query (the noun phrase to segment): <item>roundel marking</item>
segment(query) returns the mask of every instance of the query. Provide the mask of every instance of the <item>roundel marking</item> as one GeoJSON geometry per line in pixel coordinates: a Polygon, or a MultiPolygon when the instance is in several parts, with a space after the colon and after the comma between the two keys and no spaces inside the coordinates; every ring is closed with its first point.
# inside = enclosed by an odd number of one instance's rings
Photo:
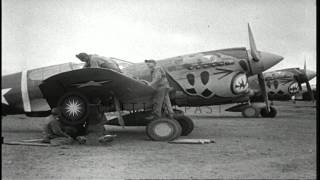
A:
{"type": "Polygon", "coordinates": [[[233,94],[238,94],[242,93],[247,92],[248,88],[248,80],[246,74],[242,73],[238,73],[238,74],[234,76],[231,82],[231,90],[233,94]]]}
{"type": "Polygon", "coordinates": [[[298,83],[292,83],[288,88],[289,95],[290,94],[295,94],[299,92],[299,87],[298,83]]]}

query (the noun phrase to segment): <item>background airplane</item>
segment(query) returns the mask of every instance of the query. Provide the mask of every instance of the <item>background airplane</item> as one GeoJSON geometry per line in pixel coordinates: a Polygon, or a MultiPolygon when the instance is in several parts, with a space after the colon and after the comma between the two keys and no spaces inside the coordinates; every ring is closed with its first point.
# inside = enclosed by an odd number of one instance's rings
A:
{"type": "MultiPolygon", "coordinates": [[[[314,91],[311,87],[309,81],[316,77],[316,72],[307,69],[306,66],[306,61],[303,69],[297,68],[290,68],[268,72],[264,73],[265,80],[268,93],[269,100],[291,100],[291,96],[296,96],[299,94],[304,94],[305,99],[308,99],[313,101],[315,100],[314,96],[315,96],[314,91]],[[305,82],[305,91],[303,92],[302,86],[305,82]]],[[[256,77],[249,77],[249,85],[255,92],[259,91],[258,81],[256,77]]],[[[252,99],[258,99],[262,97],[257,93],[252,99]]]]}
{"type": "MultiPolygon", "coordinates": [[[[2,77],[2,114],[26,114],[30,116],[46,116],[52,107],[61,107],[65,123],[74,124],[83,123],[87,118],[91,110],[90,104],[94,104],[94,99],[100,99],[103,106],[109,107],[108,112],[117,110],[115,103],[118,100],[122,110],[135,111],[150,108],[153,90],[142,81],[151,81],[151,74],[144,63],[132,64],[123,68],[123,74],[104,69],[91,68],[82,70],[82,64],[66,63],[63,64],[30,70],[8,75],[2,77]]],[[[249,95],[253,93],[248,84],[248,77],[257,75],[259,87],[265,104],[259,108],[264,110],[263,116],[273,116],[275,109],[269,105],[263,72],[281,61],[283,57],[266,52],[258,51],[249,24],[248,27],[250,50],[243,47],[201,52],[159,60],[158,63],[165,68],[172,88],[170,95],[172,103],[179,106],[198,106],[213,105],[249,101],[249,95]]],[[[173,120],[160,121],[148,123],[147,128],[147,135],[155,140],[166,140],[178,137],[179,125],[183,135],[190,133],[193,127],[192,121],[186,117],[178,120],[178,124],[173,120]],[[171,132],[165,135],[157,134],[157,126],[162,123],[167,125],[171,132]]],[[[253,106],[249,104],[243,108],[244,115],[251,112],[253,106]]],[[[139,117],[138,121],[142,121],[139,117]]]]}
{"type": "MultiPolygon", "coordinates": [[[[316,89],[312,89],[309,81],[316,76],[316,72],[306,69],[306,63],[304,69],[296,68],[291,68],[279,70],[268,72],[263,73],[265,78],[266,90],[268,97],[271,101],[283,101],[292,100],[292,96],[302,96],[302,99],[315,101],[316,89]],[[303,90],[302,85],[304,82],[306,85],[303,90]]],[[[242,103],[242,104],[231,107],[225,110],[232,112],[242,112],[243,117],[258,117],[260,112],[262,117],[275,117],[277,112],[272,106],[270,109],[270,113],[266,113],[264,106],[258,103],[254,103],[250,105],[250,103],[242,103]]],[[[259,80],[257,76],[250,76],[248,80],[250,91],[249,95],[250,99],[250,102],[255,102],[264,101],[264,96],[260,93],[262,93],[261,89],[259,85],[259,80]]]]}

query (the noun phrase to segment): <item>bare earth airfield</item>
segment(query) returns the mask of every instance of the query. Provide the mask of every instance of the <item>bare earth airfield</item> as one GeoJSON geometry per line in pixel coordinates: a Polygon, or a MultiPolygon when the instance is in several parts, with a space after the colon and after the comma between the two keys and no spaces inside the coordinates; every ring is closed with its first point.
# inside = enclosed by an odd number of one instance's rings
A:
{"type": "MultiPolygon", "coordinates": [[[[312,102],[299,101],[295,104],[288,102],[273,102],[278,111],[277,118],[243,118],[240,113],[234,113],[222,111],[229,106],[221,106],[221,113],[218,106],[214,106],[210,109],[202,106],[201,110],[194,108],[189,108],[186,113],[195,121],[195,129],[187,138],[213,138],[217,143],[199,145],[181,144],[170,144],[166,142],[157,142],[148,140],[143,127],[128,127],[124,129],[120,127],[108,126],[108,130],[119,135],[113,142],[108,145],[95,144],[49,147],[26,146],[16,145],[2,145],[2,179],[9,179],[90,179],[126,179],[149,178],[196,178],[276,178],[316,178],[316,109],[312,102]]],[[[41,138],[41,127],[47,122],[42,118],[28,118],[20,114],[19,116],[7,116],[2,118],[2,135],[5,141],[41,138]]]]}

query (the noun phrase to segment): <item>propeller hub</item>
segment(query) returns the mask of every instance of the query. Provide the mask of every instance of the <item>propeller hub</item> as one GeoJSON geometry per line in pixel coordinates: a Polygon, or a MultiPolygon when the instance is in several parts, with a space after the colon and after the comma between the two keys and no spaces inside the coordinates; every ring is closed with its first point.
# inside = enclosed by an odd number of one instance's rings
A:
{"type": "Polygon", "coordinates": [[[284,59],[283,58],[283,57],[278,55],[266,52],[261,52],[260,55],[261,56],[260,60],[261,60],[263,65],[263,69],[264,71],[272,67],[277,64],[284,59]]]}
{"type": "Polygon", "coordinates": [[[316,72],[311,70],[306,70],[306,75],[308,80],[309,80],[313,79],[316,75],[316,72]]]}
{"type": "Polygon", "coordinates": [[[283,57],[278,55],[266,52],[259,52],[259,61],[256,61],[250,54],[250,52],[252,51],[248,50],[248,54],[250,57],[250,65],[252,74],[258,74],[263,72],[267,70],[277,64],[284,59],[283,58],[283,57]]]}

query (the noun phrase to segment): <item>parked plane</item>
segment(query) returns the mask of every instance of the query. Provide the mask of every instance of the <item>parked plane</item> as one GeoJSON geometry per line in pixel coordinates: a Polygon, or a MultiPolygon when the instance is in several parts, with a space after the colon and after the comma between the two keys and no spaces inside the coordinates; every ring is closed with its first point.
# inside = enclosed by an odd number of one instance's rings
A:
{"type": "MultiPolygon", "coordinates": [[[[107,107],[107,111],[115,111],[126,110],[132,112],[127,116],[119,116],[119,125],[130,125],[130,122],[142,122],[146,127],[147,135],[154,140],[172,140],[181,135],[188,135],[193,130],[193,122],[187,116],[178,116],[174,119],[162,118],[147,123],[144,118],[152,106],[151,101],[154,90],[142,81],[151,81],[151,74],[144,63],[132,64],[122,69],[123,73],[116,72],[108,69],[89,68],[83,69],[81,64],[69,63],[23,71],[18,73],[2,76],[2,114],[26,114],[30,116],[46,116],[51,108],[56,107],[61,108],[64,122],[73,125],[86,122],[91,123],[88,116],[95,106],[91,106],[97,99],[101,100],[103,107],[107,107]]],[[[180,106],[198,106],[224,104],[249,101],[252,91],[249,87],[248,77],[257,75],[261,94],[265,103],[263,107],[265,116],[269,116],[275,109],[269,105],[263,72],[281,61],[283,57],[266,52],[258,51],[249,24],[248,27],[250,50],[243,47],[209,51],[178,56],[157,61],[166,71],[171,88],[170,97],[173,104],[180,106]]],[[[250,113],[252,106],[250,105],[243,108],[243,114],[250,113]]]]}
{"type": "MultiPolygon", "coordinates": [[[[290,68],[268,72],[264,73],[265,80],[269,99],[272,100],[290,100],[294,96],[304,93],[304,97],[314,101],[314,89],[313,91],[309,82],[312,79],[316,76],[316,72],[306,69],[306,61],[303,69],[297,68],[290,68]],[[306,89],[303,93],[302,85],[304,82],[306,85],[306,89]]],[[[249,77],[249,86],[256,91],[259,91],[259,87],[257,78],[253,76],[254,77],[249,77]]],[[[255,98],[259,98],[259,95],[256,95],[255,98]]]]}

